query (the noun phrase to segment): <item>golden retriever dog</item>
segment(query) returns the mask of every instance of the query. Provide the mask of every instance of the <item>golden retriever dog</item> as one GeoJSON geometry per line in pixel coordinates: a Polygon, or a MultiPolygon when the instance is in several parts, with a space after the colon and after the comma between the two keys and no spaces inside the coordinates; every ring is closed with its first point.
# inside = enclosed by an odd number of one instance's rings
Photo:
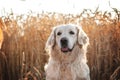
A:
{"type": "Polygon", "coordinates": [[[89,45],[89,39],[86,34],[83,30],[81,26],[79,26],[72,24],[68,24],[64,25],[60,25],[56,27],[54,27],[46,43],[46,49],[49,53],[49,59],[48,64],[45,65],[46,79],[47,80],[90,80],[90,79],[89,72],[90,74],[89,68],[87,64],[86,54],[87,50],[87,46],[89,45]]]}

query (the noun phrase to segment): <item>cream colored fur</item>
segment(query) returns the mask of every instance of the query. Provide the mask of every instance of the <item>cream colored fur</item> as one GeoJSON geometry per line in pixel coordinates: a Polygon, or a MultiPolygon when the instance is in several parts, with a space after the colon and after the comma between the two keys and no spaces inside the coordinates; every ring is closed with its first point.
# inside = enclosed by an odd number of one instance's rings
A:
{"type": "MultiPolygon", "coordinates": [[[[90,73],[89,68],[87,64],[86,51],[87,53],[87,47],[89,43],[89,39],[86,34],[82,29],[80,26],[78,26],[71,24],[67,24],[69,25],[61,25],[57,27],[54,28],[50,35],[46,44],[46,49],[48,50],[49,54],[49,59],[48,64],[45,65],[46,79],[47,80],[90,80],[90,76],[89,75],[90,73]],[[64,33],[64,27],[68,27],[68,29],[72,29],[70,30],[77,29],[73,31],[77,32],[74,34],[76,38],[76,40],[72,40],[76,42],[72,42],[70,43],[75,45],[71,47],[74,47],[72,51],[70,52],[65,53],[60,50],[60,46],[56,43],[59,43],[56,38],[58,38],[56,34],[56,30],[58,30],[62,27],[63,29],[61,29],[64,33]]],[[[69,37],[70,35],[66,34],[68,35],[63,36],[65,37],[65,36],[69,37]]],[[[65,32],[67,30],[66,28],[65,32]]],[[[74,37],[73,39],[75,39],[74,37]]]]}

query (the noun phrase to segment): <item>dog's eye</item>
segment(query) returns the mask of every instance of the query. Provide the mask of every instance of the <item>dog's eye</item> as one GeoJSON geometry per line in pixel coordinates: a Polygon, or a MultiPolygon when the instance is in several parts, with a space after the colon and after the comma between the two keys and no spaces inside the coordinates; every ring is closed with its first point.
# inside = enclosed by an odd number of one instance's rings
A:
{"type": "Polygon", "coordinates": [[[57,35],[59,36],[63,33],[60,32],[58,32],[57,35]]]}
{"type": "Polygon", "coordinates": [[[72,35],[75,34],[73,31],[68,32],[72,35]]]}

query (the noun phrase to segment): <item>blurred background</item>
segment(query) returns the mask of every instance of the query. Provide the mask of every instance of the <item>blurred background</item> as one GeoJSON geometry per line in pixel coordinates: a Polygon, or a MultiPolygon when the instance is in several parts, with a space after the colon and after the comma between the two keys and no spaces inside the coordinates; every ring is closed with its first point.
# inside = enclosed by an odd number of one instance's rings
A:
{"type": "Polygon", "coordinates": [[[84,10],[82,9],[88,9],[95,10],[99,5],[99,10],[104,11],[112,11],[111,7],[114,8],[120,9],[119,5],[120,3],[120,1],[118,0],[92,0],[93,1],[89,0],[83,0],[85,1],[77,0],[54,0],[48,1],[50,0],[43,0],[45,1],[41,0],[1,0],[0,3],[0,15],[6,15],[3,13],[8,12],[14,12],[16,14],[26,14],[31,11],[37,13],[39,12],[40,13],[44,12],[42,11],[47,12],[56,12],[68,14],[70,13],[74,14],[78,14],[84,10]]]}
{"type": "Polygon", "coordinates": [[[44,11],[45,12],[56,12],[70,14],[68,13],[76,14],[80,14],[78,13],[82,12],[83,9],[88,9],[95,10],[99,5],[99,10],[104,11],[112,11],[111,7],[114,8],[120,9],[120,5],[119,7],[120,1],[118,0],[93,0],[91,1],[87,0],[81,1],[83,0],[56,0],[58,1],[54,0],[50,0],[52,1],[46,0],[1,0],[0,3],[1,16],[2,15],[4,15],[4,11],[7,12],[11,12],[11,11],[15,13],[16,14],[24,14],[30,11],[37,13],[39,12],[40,13],[44,11]]]}
{"type": "Polygon", "coordinates": [[[64,24],[71,23],[79,25],[81,24],[84,30],[87,34],[90,39],[90,45],[88,48],[87,59],[88,57],[88,64],[90,68],[90,72],[91,80],[119,80],[120,78],[120,5],[119,7],[120,1],[118,0],[83,0],[43,0],[0,0],[0,55],[0,80],[45,80],[45,77],[44,66],[48,59],[48,55],[44,49],[46,41],[52,29],[52,27],[56,26],[60,24],[64,24]]]}

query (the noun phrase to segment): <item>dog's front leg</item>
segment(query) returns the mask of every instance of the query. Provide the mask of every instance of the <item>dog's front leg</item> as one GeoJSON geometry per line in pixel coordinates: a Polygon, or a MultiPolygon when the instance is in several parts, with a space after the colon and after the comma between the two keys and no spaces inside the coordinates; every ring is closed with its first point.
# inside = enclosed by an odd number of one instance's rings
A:
{"type": "Polygon", "coordinates": [[[58,66],[54,64],[55,65],[51,64],[48,64],[48,65],[45,70],[46,74],[46,80],[59,80],[59,67],[58,66]]]}
{"type": "Polygon", "coordinates": [[[46,76],[46,80],[60,80],[55,77],[50,77],[46,76]]]}

